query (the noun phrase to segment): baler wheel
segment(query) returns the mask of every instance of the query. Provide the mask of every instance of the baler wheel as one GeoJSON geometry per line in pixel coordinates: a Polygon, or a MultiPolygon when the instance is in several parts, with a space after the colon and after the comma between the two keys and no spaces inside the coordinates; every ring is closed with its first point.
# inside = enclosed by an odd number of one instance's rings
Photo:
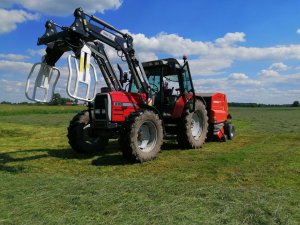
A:
{"type": "Polygon", "coordinates": [[[87,110],[81,112],[74,116],[74,117],[70,122],[70,124],[68,128],[68,132],[67,136],[69,140],[69,143],[73,150],[78,153],[92,153],[103,150],[107,144],[108,142],[108,138],[104,137],[95,136],[91,135],[90,130],[90,121],[89,114],[87,110]]]}
{"type": "Polygon", "coordinates": [[[187,110],[179,122],[178,125],[177,141],[181,148],[185,149],[198,148],[202,147],[206,139],[208,130],[208,118],[206,109],[204,105],[200,100],[196,100],[195,105],[195,110],[194,112],[190,112],[187,110]]]}
{"type": "Polygon", "coordinates": [[[228,137],[229,140],[233,140],[235,135],[235,129],[234,125],[230,124],[231,123],[226,123],[225,126],[225,132],[228,137]]]}
{"type": "Polygon", "coordinates": [[[157,114],[149,110],[145,110],[134,114],[129,117],[129,120],[120,136],[119,141],[122,151],[124,158],[131,162],[144,162],[149,161],[155,158],[160,150],[162,144],[163,138],[163,133],[162,122],[157,114]]]}

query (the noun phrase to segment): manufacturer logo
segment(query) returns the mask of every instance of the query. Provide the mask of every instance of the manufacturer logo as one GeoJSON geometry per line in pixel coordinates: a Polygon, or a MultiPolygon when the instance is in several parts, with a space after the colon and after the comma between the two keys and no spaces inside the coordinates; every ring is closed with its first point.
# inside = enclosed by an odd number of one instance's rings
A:
{"type": "Polygon", "coordinates": [[[101,34],[107,38],[113,41],[115,41],[115,35],[112,34],[104,30],[103,30],[99,33],[101,34]]]}

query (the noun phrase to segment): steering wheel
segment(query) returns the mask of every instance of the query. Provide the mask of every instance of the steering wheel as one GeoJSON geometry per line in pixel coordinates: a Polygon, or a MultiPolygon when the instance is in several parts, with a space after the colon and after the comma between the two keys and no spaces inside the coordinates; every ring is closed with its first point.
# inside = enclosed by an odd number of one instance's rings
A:
{"type": "Polygon", "coordinates": [[[158,89],[157,85],[150,83],[150,87],[151,89],[154,93],[158,93],[159,91],[159,87],[158,89]]]}

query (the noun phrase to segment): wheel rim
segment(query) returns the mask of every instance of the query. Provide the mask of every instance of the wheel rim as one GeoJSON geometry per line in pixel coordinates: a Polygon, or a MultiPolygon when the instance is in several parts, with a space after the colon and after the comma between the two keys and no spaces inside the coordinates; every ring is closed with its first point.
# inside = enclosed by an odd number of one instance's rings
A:
{"type": "Polygon", "coordinates": [[[89,133],[90,129],[90,124],[87,124],[87,125],[83,127],[83,141],[89,144],[95,144],[99,141],[99,137],[91,137],[89,133]]]}
{"type": "Polygon", "coordinates": [[[156,127],[154,123],[150,121],[145,121],[140,127],[138,131],[138,146],[142,152],[149,152],[155,147],[157,140],[157,131],[156,127]]]}
{"type": "Polygon", "coordinates": [[[201,113],[199,111],[195,111],[192,116],[191,125],[191,131],[193,138],[197,140],[200,136],[202,132],[203,128],[203,119],[201,113]]]}

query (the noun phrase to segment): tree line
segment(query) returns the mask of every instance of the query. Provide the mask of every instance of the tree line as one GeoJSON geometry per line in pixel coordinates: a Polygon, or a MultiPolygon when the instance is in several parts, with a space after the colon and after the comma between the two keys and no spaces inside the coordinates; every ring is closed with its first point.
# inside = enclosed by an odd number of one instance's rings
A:
{"type": "MultiPolygon", "coordinates": [[[[52,98],[50,102],[49,102],[45,104],[52,105],[76,105],[78,104],[78,100],[77,99],[73,100],[69,98],[62,97],[59,93],[54,93],[52,98]]],[[[22,102],[18,103],[14,103],[6,101],[2,101],[0,104],[17,104],[21,105],[38,104],[44,104],[42,103],[22,102]]]]}
{"type": "Polygon", "coordinates": [[[242,103],[232,102],[228,103],[229,106],[236,107],[298,107],[300,106],[300,102],[299,101],[295,101],[291,104],[270,104],[254,103],[242,103]]]}

